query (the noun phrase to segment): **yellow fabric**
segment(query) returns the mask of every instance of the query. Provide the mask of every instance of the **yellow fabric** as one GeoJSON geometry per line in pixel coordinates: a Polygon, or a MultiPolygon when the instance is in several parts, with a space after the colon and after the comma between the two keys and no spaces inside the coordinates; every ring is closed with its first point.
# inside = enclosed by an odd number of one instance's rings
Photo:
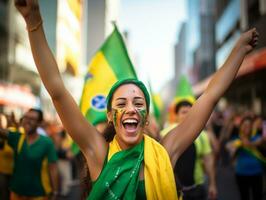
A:
{"type": "Polygon", "coordinates": [[[197,154],[195,162],[194,177],[196,185],[197,184],[203,184],[205,180],[205,177],[203,165],[203,157],[208,155],[212,153],[211,145],[208,137],[207,133],[203,130],[194,142],[196,150],[196,154],[197,154]]]}
{"type": "Polygon", "coordinates": [[[48,194],[52,192],[52,189],[49,175],[48,166],[48,160],[49,159],[45,158],[42,163],[41,175],[41,179],[44,190],[46,194],[48,194]]]}
{"type": "Polygon", "coordinates": [[[97,94],[107,95],[109,91],[111,86],[117,81],[117,78],[112,69],[105,58],[104,54],[102,52],[98,52],[90,63],[89,72],[93,78],[87,81],[87,82],[84,87],[82,97],[83,102],[81,105],[81,110],[84,115],[86,115],[87,111],[92,108],[91,106],[91,102],[92,100],[95,96],[97,94]],[[109,77],[105,79],[104,78],[104,77],[109,77]]]}
{"type": "MultiPolygon", "coordinates": [[[[169,157],[168,153],[166,151],[163,146],[162,146],[157,142],[155,140],[144,134],[144,174],[145,186],[146,196],[148,200],[152,200],[157,199],[162,200],[166,199],[170,200],[174,200],[178,199],[176,189],[175,181],[173,171],[169,157]]],[[[116,152],[121,151],[121,149],[115,137],[113,141],[109,144],[108,162],[116,152]]]]}
{"type": "Polygon", "coordinates": [[[12,174],[13,170],[13,151],[11,147],[7,144],[7,141],[5,141],[4,146],[2,150],[0,150],[0,173],[5,174],[10,174],[8,175],[12,174]]]}
{"type": "Polygon", "coordinates": [[[177,126],[177,123],[171,123],[171,124],[162,130],[161,131],[160,133],[161,137],[165,137],[171,130],[177,126]]]}
{"type": "Polygon", "coordinates": [[[20,153],[21,149],[22,149],[23,143],[25,139],[25,134],[21,134],[18,144],[17,153],[20,153]]]}

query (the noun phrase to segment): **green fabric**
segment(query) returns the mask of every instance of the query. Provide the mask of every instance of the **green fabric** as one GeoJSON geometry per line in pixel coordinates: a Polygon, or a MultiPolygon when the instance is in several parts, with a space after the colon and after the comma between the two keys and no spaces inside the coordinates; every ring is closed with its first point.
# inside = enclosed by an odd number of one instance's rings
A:
{"type": "Polygon", "coordinates": [[[257,149],[253,149],[245,147],[240,147],[250,155],[254,157],[259,161],[265,166],[266,166],[266,159],[257,149]]]}
{"type": "Polygon", "coordinates": [[[56,162],[57,158],[56,152],[52,141],[50,138],[40,135],[38,139],[34,143],[30,145],[27,144],[26,140],[24,140],[22,147],[19,153],[17,152],[19,138],[21,137],[21,133],[14,133],[10,132],[8,135],[8,142],[11,147],[15,152],[14,157],[14,169],[10,184],[10,190],[20,195],[29,196],[42,196],[46,195],[44,188],[42,184],[41,178],[42,162],[47,158],[49,163],[56,162]]]}
{"type": "Polygon", "coordinates": [[[183,75],[182,74],[179,80],[178,85],[176,92],[176,96],[181,97],[190,96],[194,96],[192,89],[192,87],[187,78],[183,75]]]}
{"type": "Polygon", "coordinates": [[[145,186],[145,182],[144,180],[140,180],[138,186],[136,194],[136,199],[139,200],[144,200],[148,199],[146,197],[145,186]]]}
{"type": "Polygon", "coordinates": [[[149,81],[149,86],[151,97],[152,105],[153,109],[153,113],[158,123],[160,123],[161,119],[161,111],[156,101],[156,97],[154,93],[153,92],[150,82],[149,81]]]}
{"type": "Polygon", "coordinates": [[[194,142],[196,150],[196,159],[195,163],[194,176],[195,184],[200,184],[204,183],[204,175],[203,162],[202,158],[206,155],[211,153],[211,147],[209,139],[207,133],[204,131],[203,130],[194,142]]]}
{"type": "Polygon", "coordinates": [[[115,199],[136,200],[136,192],[138,187],[139,179],[138,181],[139,176],[139,172],[141,164],[144,158],[144,140],[140,143],[132,148],[118,152],[112,156],[112,157],[105,166],[102,171],[100,175],[96,181],[89,196],[86,200],[108,200],[115,199]]]}
{"type": "Polygon", "coordinates": [[[108,108],[110,109],[111,107],[111,103],[112,97],[117,88],[121,86],[122,85],[126,84],[130,84],[130,83],[134,84],[140,88],[144,94],[145,98],[145,99],[147,106],[148,111],[149,111],[150,103],[150,97],[147,89],[145,85],[140,81],[136,79],[132,78],[133,79],[129,78],[131,79],[122,79],[118,81],[114,84],[110,90],[108,95],[106,99],[107,107],[108,108]]]}
{"type": "Polygon", "coordinates": [[[176,92],[175,98],[175,102],[176,104],[182,101],[186,101],[185,100],[193,104],[195,100],[195,97],[193,93],[192,87],[187,78],[183,75],[182,75],[179,80],[176,92]]]}
{"type": "Polygon", "coordinates": [[[123,41],[123,39],[116,25],[114,23],[114,30],[112,34],[106,39],[106,41],[100,49],[103,53],[106,59],[116,75],[117,79],[122,79],[126,77],[137,77],[137,76],[132,63],[128,55],[126,47],[123,41]],[[122,55],[121,52],[125,52],[122,55]]]}

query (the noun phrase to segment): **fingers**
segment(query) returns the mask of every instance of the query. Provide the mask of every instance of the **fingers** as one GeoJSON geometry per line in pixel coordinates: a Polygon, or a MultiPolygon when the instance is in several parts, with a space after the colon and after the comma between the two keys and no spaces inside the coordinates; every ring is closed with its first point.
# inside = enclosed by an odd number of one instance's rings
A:
{"type": "Polygon", "coordinates": [[[256,28],[253,28],[251,31],[251,39],[249,43],[253,48],[257,46],[259,37],[259,33],[257,32],[256,28]]]}

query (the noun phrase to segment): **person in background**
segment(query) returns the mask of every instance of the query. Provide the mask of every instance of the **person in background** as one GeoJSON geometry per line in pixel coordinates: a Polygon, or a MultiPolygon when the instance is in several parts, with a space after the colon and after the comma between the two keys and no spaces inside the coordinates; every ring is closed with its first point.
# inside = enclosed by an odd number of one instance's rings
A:
{"type": "MultiPolygon", "coordinates": [[[[212,200],[217,198],[217,191],[215,173],[214,158],[211,147],[209,139],[206,131],[202,131],[195,141],[186,149],[177,161],[174,167],[174,171],[176,179],[177,187],[181,187],[181,192],[182,190],[184,200],[205,200],[209,199],[212,200]],[[207,192],[204,184],[205,182],[205,172],[208,178],[208,192],[207,192]]],[[[175,111],[176,113],[176,124],[174,124],[166,131],[169,131],[179,124],[185,119],[191,108],[193,104],[188,100],[184,99],[177,102],[175,111]]]]}
{"type": "Polygon", "coordinates": [[[239,130],[239,134],[238,138],[234,139],[235,140],[229,142],[226,146],[231,154],[235,161],[235,174],[241,198],[241,200],[251,200],[251,195],[253,200],[262,200],[263,182],[263,163],[266,164],[266,160],[259,152],[257,148],[259,146],[265,142],[265,139],[258,135],[252,135],[252,123],[253,121],[251,117],[247,116],[241,120],[239,130]]]}
{"type": "MultiPolygon", "coordinates": [[[[13,170],[13,151],[11,147],[7,144],[7,141],[0,137],[0,192],[0,200],[8,200],[10,199],[9,184],[10,180],[13,170]]],[[[0,129],[7,129],[8,127],[8,120],[5,114],[1,113],[0,116],[0,129]]]]}
{"type": "Polygon", "coordinates": [[[22,116],[21,125],[23,128],[23,132],[19,132],[18,130],[12,131],[5,129],[1,129],[0,132],[1,137],[7,139],[8,143],[14,152],[14,165],[13,174],[11,178],[10,185],[11,195],[10,199],[13,200],[25,200],[23,199],[32,200],[47,200],[50,194],[55,198],[58,190],[58,183],[57,176],[58,178],[57,163],[56,165],[57,158],[54,145],[51,139],[47,137],[39,135],[36,130],[43,119],[43,114],[41,110],[31,108],[22,116]],[[49,176],[41,173],[44,170],[49,171],[49,176]]]}
{"type": "Polygon", "coordinates": [[[57,162],[60,180],[60,186],[59,195],[63,196],[67,196],[69,194],[72,181],[72,172],[71,159],[73,158],[73,154],[71,151],[71,145],[69,141],[68,143],[67,135],[64,129],[61,131],[52,136],[52,138],[54,142],[57,154],[58,160],[57,162]]]}

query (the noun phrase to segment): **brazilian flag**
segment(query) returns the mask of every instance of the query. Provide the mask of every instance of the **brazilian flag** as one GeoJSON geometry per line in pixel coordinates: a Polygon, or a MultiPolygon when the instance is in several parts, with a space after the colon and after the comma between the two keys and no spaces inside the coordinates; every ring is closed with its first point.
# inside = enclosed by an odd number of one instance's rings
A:
{"type": "Polygon", "coordinates": [[[88,70],[86,75],[80,104],[80,108],[83,114],[91,124],[96,125],[99,123],[107,120],[106,115],[106,98],[109,91],[112,85],[117,81],[121,79],[130,78],[137,78],[134,68],[131,61],[129,57],[122,37],[115,24],[114,29],[110,36],[106,40],[98,51],[97,51],[89,65],[88,70]]]}

